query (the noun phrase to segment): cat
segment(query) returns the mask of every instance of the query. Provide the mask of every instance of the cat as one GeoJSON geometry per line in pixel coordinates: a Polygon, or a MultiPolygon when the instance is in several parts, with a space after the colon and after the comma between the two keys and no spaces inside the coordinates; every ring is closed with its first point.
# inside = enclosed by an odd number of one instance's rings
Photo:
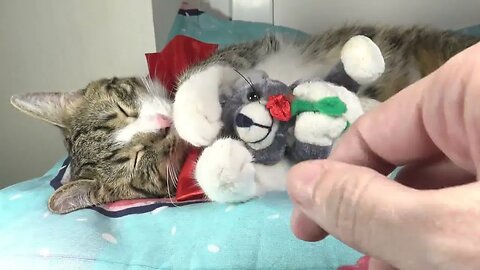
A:
{"type": "Polygon", "coordinates": [[[71,158],[70,169],[71,180],[55,191],[49,200],[48,207],[52,212],[62,214],[86,207],[120,200],[153,197],[170,197],[174,195],[178,172],[187,153],[187,144],[181,140],[171,126],[172,100],[160,84],[147,79],[131,77],[94,80],[83,89],[72,92],[31,93],[13,96],[10,102],[19,110],[57,126],[62,130],[67,151],[71,158]]]}
{"type": "MultiPolygon", "coordinates": [[[[221,119],[222,108],[218,97],[231,95],[232,84],[239,78],[240,74],[253,70],[261,70],[267,73],[269,77],[289,85],[297,80],[315,77],[324,77],[338,63],[342,46],[353,36],[362,35],[369,37],[378,45],[385,59],[385,73],[373,83],[361,87],[357,93],[360,97],[369,97],[381,103],[408,85],[429,74],[457,53],[479,41],[479,38],[465,36],[452,32],[421,27],[351,26],[346,25],[319,35],[314,35],[302,41],[287,39],[273,35],[268,35],[262,39],[230,46],[220,50],[207,60],[187,70],[179,80],[173,108],[173,120],[180,137],[194,146],[202,147],[211,145],[217,138],[225,135],[221,119]]],[[[245,201],[263,194],[266,186],[270,190],[284,191],[287,172],[293,164],[284,160],[273,166],[265,166],[254,162],[251,155],[242,144],[234,140],[226,138],[220,140],[201,155],[200,160],[210,160],[197,165],[195,173],[197,178],[202,178],[200,185],[203,189],[209,191],[211,199],[221,202],[234,202],[245,201]],[[253,173],[255,181],[247,181],[253,173]]]]}

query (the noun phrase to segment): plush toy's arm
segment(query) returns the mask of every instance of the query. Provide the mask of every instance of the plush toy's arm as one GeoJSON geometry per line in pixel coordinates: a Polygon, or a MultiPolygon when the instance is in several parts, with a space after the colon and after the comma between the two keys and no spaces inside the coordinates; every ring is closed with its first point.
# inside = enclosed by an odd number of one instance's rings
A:
{"type": "Polygon", "coordinates": [[[195,170],[195,178],[207,197],[212,201],[223,202],[239,202],[246,201],[258,195],[262,192],[259,188],[255,180],[256,171],[253,162],[253,157],[242,142],[234,139],[227,138],[217,140],[210,146],[205,148],[198,160],[195,170]]]}
{"type": "Polygon", "coordinates": [[[343,86],[352,92],[356,93],[361,85],[371,84],[381,76],[385,69],[385,64],[383,56],[378,46],[369,38],[365,36],[359,35],[351,38],[342,48],[340,61],[330,72],[325,79],[325,81],[330,82],[336,85],[343,86]]]}
{"type": "Polygon", "coordinates": [[[243,202],[262,195],[271,191],[284,191],[286,188],[286,177],[291,166],[289,162],[283,158],[275,164],[270,165],[260,164],[252,161],[255,159],[245,146],[243,142],[229,138],[224,138],[216,141],[210,146],[205,149],[198,160],[195,171],[195,178],[207,197],[212,201],[230,203],[243,202]]]}

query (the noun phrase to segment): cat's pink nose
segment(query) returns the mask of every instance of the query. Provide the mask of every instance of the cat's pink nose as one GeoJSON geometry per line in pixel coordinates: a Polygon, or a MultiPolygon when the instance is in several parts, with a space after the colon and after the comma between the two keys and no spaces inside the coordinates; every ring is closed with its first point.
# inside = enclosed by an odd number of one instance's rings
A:
{"type": "Polygon", "coordinates": [[[171,124],[171,119],[163,115],[159,114],[158,113],[155,117],[156,124],[158,125],[160,129],[170,127],[172,123],[171,124]]]}

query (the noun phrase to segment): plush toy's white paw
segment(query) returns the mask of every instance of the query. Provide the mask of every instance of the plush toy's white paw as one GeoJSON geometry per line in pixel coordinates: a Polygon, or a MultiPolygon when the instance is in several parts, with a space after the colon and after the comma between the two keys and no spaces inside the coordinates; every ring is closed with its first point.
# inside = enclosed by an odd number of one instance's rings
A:
{"type": "Polygon", "coordinates": [[[345,71],[349,76],[360,84],[369,84],[376,80],[385,70],[385,64],[383,56],[379,48],[372,40],[365,36],[360,35],[352,37],[350,40],[349,39],[343,47],[341,53],[341,60],[344,66],[345,71]]]}
{"type": "Polygon", "coordinates": [[[173,106],[173,122],[178,133],[181,138],[195,146],[203,146],[210,145],[217,137],[222,127],[221,116],[221,106],[219,100],[219,89],[222,78],[222,66],[212,66],[193,75],[181,84],[178,88],[173,106]]]}
{"type": "Polygon", "coordinates": [[[306,143],[322,146],[328,146],[332,145],[337,138],[341,135],[345,128],[347,124],[344,118],[340,117],[336,118],[330,117],[319,113],[309,112],[304,112],[297,116],[294,130],[294,134],[297,140],[301,142],[306,143]]]}
{"type": "Polygon", "coordinates": [[[257,184],[255,181],[255,170],[252,156],[242,142],[228,138],[220,139],[204,150],[197,163],[195,172],[195,176],[199,184],[209,199],[219,202],[240,202],[249,200],[257,195],[257,184]]]}

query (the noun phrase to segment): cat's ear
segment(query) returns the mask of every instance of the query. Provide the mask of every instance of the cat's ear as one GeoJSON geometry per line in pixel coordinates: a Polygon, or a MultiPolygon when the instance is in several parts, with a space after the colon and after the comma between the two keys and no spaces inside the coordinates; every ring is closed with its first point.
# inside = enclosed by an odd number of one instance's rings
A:
{"type": "Polygon", "coordinates": [[[83,179],[70,182],[62,186],[54,192],[54,194],[50,197],[48,202],[48,206],[51,212],[55,213],[62,214],[68,213],[76,210],[85,208],[96,204],[91,199],[91,193],[96,189],[96,185],[94,180],[86,180],[83,179]]]}
{"type": "Polygon", "coordinates": [[[64,119],[67,114],[74,109],[76,105],[83,97],[83,93],[80,91],[75,91],[71,92],[44,92],[30,93],[12,96],[10,100],[11,103],[14,107],[27,114],[45,121],[60,127],[65,127],[64,119]]]}

